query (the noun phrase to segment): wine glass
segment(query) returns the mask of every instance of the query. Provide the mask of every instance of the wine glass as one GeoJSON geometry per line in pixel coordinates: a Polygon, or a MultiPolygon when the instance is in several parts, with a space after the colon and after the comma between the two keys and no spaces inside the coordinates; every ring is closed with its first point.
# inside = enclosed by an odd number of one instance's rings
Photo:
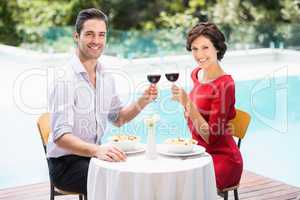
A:
{"type": "Polygon", "coordinates": [[[173,83],[174,83],[178,80],[179,76],[179,72],[174,72],[170,73],[166,73],[165,76],[167,79],[169,81],[173,83]]]}
{"type": "MultiPolygon", "coordinates": [[[[150,64],[147,74],[147,79],[151,84],[155,85],[159,82],[161,78],[161,74],[160,67],[156,65],[152,64],[150,64]]],[[[157,102],[158,99],[157,98],[152,102],[157,102]]]]}
{"type": "Polygon", "coordinates": [[[170,72],[166,73],[165,72],[165,76],[168,81],[172,83],[173,86],[178,79],[179,77],[179,72],[178,68],[174,66],[175,67],[171,67],[173,68],[168,70],[170,72]]]}
{"type": "Polygon", "coordinates": [[[146,76],[148,77],[147,78],[150,83],[154,84],[158,83],[161,77],[161,75],[159,74],[150,74],[146,76]]]}
{"type": "Polygon", "coordinates": [[[179,76],[179,70],[177,66],[172,66],[172,68],[169,68],[167,72],[165,74],[166,79],[174,85],[177,80],[178,80],[179,76]]]}
{"type": "MultiPolygon", "coordinates": [[[[162,76],[158,73],[154,73],[152,74],[148,74],[147,77],[148,81],[152,84],[157,84],[159,81],[161,77],[162,76]]],[[[156,99],[152,102],[157,102],[157,99],[156,99]]]]}
{"type": "Polygon", "coordinates": [[[177,65],[173,66],[175,65],[171,66],[170,65],[168,70],[167,68],[167,73],[165,73],[165,76],[168,81],[174,84],[178,79],[179,77],[179,69],[177,65]]]}

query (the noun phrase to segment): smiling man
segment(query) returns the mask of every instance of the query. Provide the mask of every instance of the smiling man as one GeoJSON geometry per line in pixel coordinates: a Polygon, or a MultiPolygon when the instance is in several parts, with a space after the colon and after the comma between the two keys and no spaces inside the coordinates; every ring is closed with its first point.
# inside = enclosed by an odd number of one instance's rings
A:
{"type": "Polygon", "coordinates": [[[123,107],[119,98],[116,92],[116,86],[112,75],[106,72],[103,67],[98,61],[105,47],[108,22],[106,15],[98,9],[91,8],[82,11],[78,14],[75,27],[74,39],[77,45],[75,54],[65,69],[63,79],[55,80],[54,86],[49,95],[49,105],[51,120],[51,133],[47,147],[47,153],[50,175],[51,180],[57,188],[70,192],[87,193],[87,177],[90,158],[93,157],[111,162],[126,161],[126,156],[124,152],[116,148],[101,145],[101,140],[108,120],[118,127],[134,118],[143,108],[157,97],[157,91],[155,85],[151,85],[138,100],[127,107],[123,107]]]}

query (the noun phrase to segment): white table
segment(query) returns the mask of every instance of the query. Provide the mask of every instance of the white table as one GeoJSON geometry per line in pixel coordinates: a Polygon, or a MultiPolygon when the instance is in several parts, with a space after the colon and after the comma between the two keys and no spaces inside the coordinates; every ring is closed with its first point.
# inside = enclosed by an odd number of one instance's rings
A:
{"type": "Polygon", "coordinates": [[[217,195],[215,177],[212,159],[208,154],[199,157],[186,159],[184,160],[177,158],[162,157],[160,156],[155,160],[146,160],[144,154],[141,155],[129,156],[126,162],[108,162],[92,158],[89,167],[87,188],[88,192],[88,200],[213,200],[217,199],[217,195]]]}

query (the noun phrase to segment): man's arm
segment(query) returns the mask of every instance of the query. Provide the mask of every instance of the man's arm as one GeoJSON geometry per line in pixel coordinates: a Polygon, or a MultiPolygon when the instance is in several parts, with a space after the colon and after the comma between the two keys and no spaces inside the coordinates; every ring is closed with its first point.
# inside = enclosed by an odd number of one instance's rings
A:
{"type": "Polygon", "coordinates": [[[123,152],[118,149],[114,147],[105,147],[94,144],[88,143],[84,141],[70,133],[65,133],[55,141],[56,143],[59,147],[67,150],[74,154],[81,156],[90,157],[95,157],[100,159],[103,160],[112,161],[110,162],[117,161],[121,161],[126,160],[126,156],[123,152]]]}
{"type": "Polygon", "coordinates": [[[130,121],[134,118],[151,102],[157,97],[157,89],[155,85],[153,83],[144,93],[138,100],[127,107],[122,108],[118,115],[118,116],[117,120],[113,122],[114,125],[119,127],[126,123],[130,121]]]}

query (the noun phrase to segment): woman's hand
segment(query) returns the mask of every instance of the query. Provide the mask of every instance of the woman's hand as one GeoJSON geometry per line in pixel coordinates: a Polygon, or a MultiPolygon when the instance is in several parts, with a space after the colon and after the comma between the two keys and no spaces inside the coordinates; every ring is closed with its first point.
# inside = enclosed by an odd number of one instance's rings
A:
{"type": "Polygon", "coordinates": [[[95,156],[96,158],[107,161],[112,162],[117,162],[124,161],[126,160],[126,156],[124,152],[117,148],[112,146],[98,146],[95,156]]]}
{"type": "Polygon", "coordinates": [[[179,87],[174,84],[174,86],[173,84],[171,88],[172,96],[172,100],[177,101],[185,107],[187,104],[189,99],[187,94],[184,89],[183,89],[179,87]]]}
{"type": "Polygon", "coordinates": [[[157,98],[158,94],[158,92],[157,88],[155,84],[152,84],[144,91],[143,98],[147,103],[149,103],[153,101],[157,98]]]}

